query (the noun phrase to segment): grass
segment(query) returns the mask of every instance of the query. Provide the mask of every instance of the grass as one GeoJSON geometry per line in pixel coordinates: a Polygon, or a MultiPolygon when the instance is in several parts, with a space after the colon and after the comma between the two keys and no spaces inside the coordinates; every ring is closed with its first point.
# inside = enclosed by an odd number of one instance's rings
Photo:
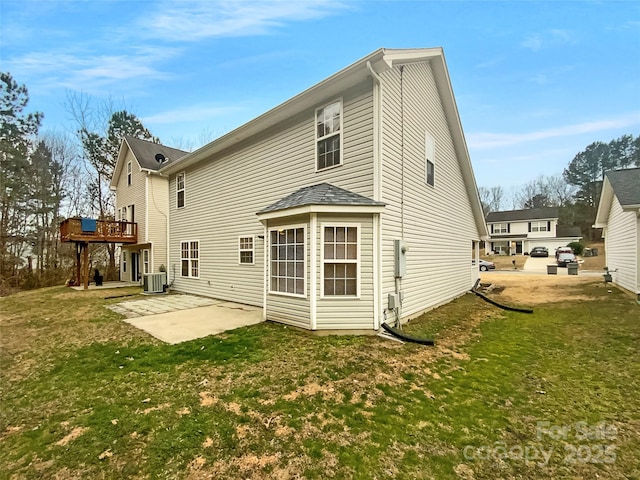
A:
{"type": "Polygon", "coordinates": [[[134,329],[104,307],[111,292],[69,292],[59,287],[0,298],[1,338],[0,478],[363,478],[435,479],[556,478],[640,478],[640,386],[638,305],[624,293],[584,280],[566,291],[568,301],[539,305],[533,315],[502,312],[469,294],[414,321],[404,329],[409,333],[437,338],[436,348],[390,342],[375,337],[318,336],[276,324],[262,324],[178,345],[165,345],[134,329]],[[552,452],[546,465],[533,453],[552,452]],[[571,302],[573,294],[590,301],[571,302]]]}

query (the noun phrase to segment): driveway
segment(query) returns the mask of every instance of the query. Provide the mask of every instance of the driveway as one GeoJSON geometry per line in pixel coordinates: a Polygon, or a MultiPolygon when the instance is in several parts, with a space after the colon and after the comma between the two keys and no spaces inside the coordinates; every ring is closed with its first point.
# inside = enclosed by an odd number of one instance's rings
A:
{"type": "Polygon", "coordinates": [[[138,328],[167,343],[174,344],[218,334],[226,331],[259,323],[263,321],[263,308],[190,295],[174,294],[170,295],[154,296],[141,300],[128,301],[109,306],[109,308],[128,317],[124,321],[138,328]]]}

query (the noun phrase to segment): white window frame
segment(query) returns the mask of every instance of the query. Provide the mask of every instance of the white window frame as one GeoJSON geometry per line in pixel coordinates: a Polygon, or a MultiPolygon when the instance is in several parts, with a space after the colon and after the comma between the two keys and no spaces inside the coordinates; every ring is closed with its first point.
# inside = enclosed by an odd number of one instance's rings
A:
{"type": "Polygon", "coordinates": [[[147,274],[151,273],[150,270],[150,250],[145,248],[142,252],[143,264],[143,274],[147,274]]]}
{"type": "Polygon", "coordinates": [[[493,227],[493,234],[505,234],[509,233],[509,230],[508,223],[495,223],[493,227]]]}
{"type": "Polygon", "coordinates": [[[184,240],[180,242],[180,274],[181,278],[190,278],[199,279],[200,267],[201,267],[199,259],[200,259],[200,244],[199,240],[184,240]],[[188,270],[187,275],[183,274],[183,261],[187,261],[188,270]],[[193,256],[193,244],[196,244],[197,256],[193,256]],[[187,255],[188,256],[184,257],[184,244],[187,244],[187,255]],[[194,265],[195,261],[195,268],[197,271],[197,275],[193,275],[194,265]]]}
{"type": "Polygon", "coordinates": [[[269,258],[268,266],[268,270],[269,294],[301,298],[307,298],[307,259],[308,251],[307,228],[307,224],[296,224],[294,225],[287,225],[278,227],[270,228],[268,232],[269,237],[267,250],[269,258]],[[272,255],[272,244],[271,240],[272,232],[276,232],[299,229],[303,228],[303,236],[304,240],[303,247],[303,294],[284,292],[276,290],[273,290],[272,271],[271,269],[273,260],[272,255]]]}
{"type": "Polygon", "coordinates": [[[315,166],[316,172],[323,171],[341,166],[344,162],[343,136],[344,132],[343,125],[343,98],[340,97],[316,109],[314,114],[315,148],[315,166]],[[319,143],[335,136],[339,136],[340,159],[338,163],[332,165],[319,168],[319,154],[318,147],[319,143]],[[318,130],[318,116],[321,111],[324,112],[328,107],[332,107],[335,103],[339,104],[339,114],[340,116],[339,127],[337,131],[335,130],[331,133],[324,135],[319,135],[318,130]]]}
{"type": "Polygon", "coordinates": [[[132,184],[132,162],[130,161],[128,161],[127,166],[127,186],[131,186],[132,184]]]}
{"type": "Polygon", "coordinates": [[[425,183],[435,188],[435,139],[429,132],[425,132],[425,183]],[[429,171],[431,168],[431,175],[429,175],[429,171]]]}
{"type": "Polygon", "coordinates": [[[362,224],[358,223],[332,222],[322,222],[320,225],[321,236],[320,241],[321,261],[320,270],[320,293],[321,299],[359,299],[361,295],[361,240],[362,224]],[[356,295],[325,295],[324,286],[324,267],[326,263],[338,264],[351,263],[356,264],[356,295]],[[356,259],[325,259],[325,227],[342,228],[356,228],[356,238],[357,244],[356,259]]]}
{"type": "Polygon", "coordinates": [[[243,236],[238,236],[238,263],[241,265],[255,265],[255,236],[251,235],[247,235],[243,236]],[[251,252],[251,262],[242,262],[242,254],[247,252],[251,252]],[[243,240],[251,240],[251,248],[247,248],[246,245],[243,248],[243,240]]]}
{"type": "Polygon", "coordinates": [[[531,224],[531,232],[547,232],[549,231],[548,226],[548,221],[544,220],[546,221],[532,221],[531,224]]]}
{"type": "Polygon", "coordinates": [[[184,208],[186,204],[186,176],[185,172],[181,172],[176,175],[176,208],[184,208]],[[182,192],[182,205],[179,204],[179,193],[182,192]],[[182,188],[180,188],[180,177],[182,177],[182,188]]]}
{"type": "Polygon", "coordinates": [[[122,253],[122,273],[127,273],[127,252],[126,250],[122,250],[121,255],[122,253]]]}

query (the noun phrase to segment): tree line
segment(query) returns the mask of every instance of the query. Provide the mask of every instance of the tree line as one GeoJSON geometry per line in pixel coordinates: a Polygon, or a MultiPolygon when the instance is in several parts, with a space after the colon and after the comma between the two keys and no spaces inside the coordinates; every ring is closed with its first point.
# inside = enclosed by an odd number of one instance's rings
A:
{"type": "Polygon", "coordinates": [[[565,226],[579,226],[585,239],[598,240],[600,231],[592,228],[595,219],[605,172],[635,167],[640,167],[640,136],[626,134],[607,143],[599,141],[591,143],[571,160],[561,174],[548,176],[542,175],[513,190],[509,197],[502,186],[479,187],[479,193],[485,215],[494,211],[527,209],[549,207],[559,207],[559,222],[565,226]]]}
{"type": "MultiPolygon", "coordinates": [[[[108,102],[96,108],[88,96],[81,94],[69,94],[64,104],[74,123],[74,132],[40,131],[43,114],[39,112],[26,113],[29,100],[27,86],[18,84],[9,73],[0,73],[0,295],[16,289],[60,284],[72,276],[75,254],[72,244],[60,243],[59,224],[65,218],[83,216],[109,220],[114,219],[115,197],[109,186],[122,139],[126,135],[158,143],[159,139],[151,134],[138,118],[124,109],[116,109],[108,102]]],[[[104,269],[106,279],[117,279],[115,244],[91,245],[91,256],[94,266],[104,269]]]]}
{"type": "MultiPolygon", "coordinates": [[[[128,135],[156,143],[160,140],[152,134],[135,115],[123,108],[116,108],[108,101],[97,106],[85,94],[67,94],[65,107],[74,125],[73,132],[58,131],[40,132],[43,113],[26,111],[29,100],[27,86],[18,84],[9,73],[0,73],[0,294],[15,289],[59,284],[72,276],[75,254],[72,244],[60,243],[59,224],[64,218],[84,216],[107,220],[114,219],[115,197],[109,186],[123,136],[128,135]]],[[[640,165],[640,137],[625,135],[608,143],[594,142],[574,157],[561,175],[537,177],[512,193],[511,205],[502,186],[478,188],[485,213],[508,209],[523,209],[552,206],[560,207],[562,224],[580,226],[584,234],[594,237],[591,227],[598,204],[603,176],[606,171],[640,165]]],[[[91,256],[95,265],[105,270],[105,279],[117,279],[115,244],[91,245],[91,256]]],[[[204,132],[201,139],[206,143],[211,135],[204,132]]]]}

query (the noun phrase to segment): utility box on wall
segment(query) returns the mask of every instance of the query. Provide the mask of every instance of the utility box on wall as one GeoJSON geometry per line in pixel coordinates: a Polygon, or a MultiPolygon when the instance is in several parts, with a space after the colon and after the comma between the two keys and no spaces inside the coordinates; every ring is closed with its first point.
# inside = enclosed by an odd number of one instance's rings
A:
{"type": "Polygon", "coordinates": [[[394,240],[394,262],[395,278],[403,278],[406,274],[406,255],[408,248],[404,240],[394,240]]]}

